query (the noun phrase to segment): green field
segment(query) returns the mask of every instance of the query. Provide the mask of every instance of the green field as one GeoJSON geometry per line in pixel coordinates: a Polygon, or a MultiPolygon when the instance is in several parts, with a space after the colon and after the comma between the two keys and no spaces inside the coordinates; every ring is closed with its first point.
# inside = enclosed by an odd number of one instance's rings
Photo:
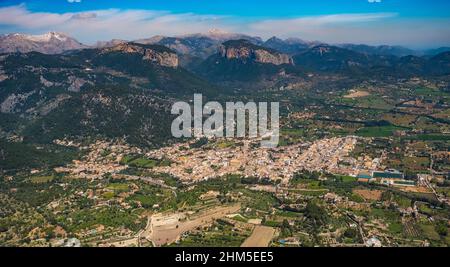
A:
{"type": "Polygon", "coordinates": [[[116,191],[128,191],[129,189],[129,185],[125,183],[112,183],[108,185],[107,188],[108,189],[116,191]]]}
{"type": "Polygon", "coordinates": [[[31,177],[30,180],[31,182],[36,184],[45,183],[52,181],[54,178],[54,176],[53,175],[49,175],[47,176],[39,176],[31,177]]]}
{"type": "Polygon", "coordinates": [[[419,87],[414,90],[415,94],[423,96],[429,96],[438,97],[447,96],[450,94],[443,91],[436,89],[424,87],[419,87]]]}
{"type": "Polygon", "coordinates": [[[338,177],[343,180],[341,181],[345,183],[355,182],[359,179],[358,178],[350,176],[346,176],[342,175],[343,176],[337,175],[337,177],[338,177]]]}
{"type": "Polygon", "coordinates": [[[365,127],[358,130],[356,132],[357,135],[365,137],[388,137],[393,136],[394,132],[400,130],[405,130],[405,128],[396,126],[376,126],[374,127],[365,127]]]}
{"type": "Polygon", "coordinates": [[[368,96],[356,98],[340,98],[339,101],[340,103],[363,108],[369,108],[385,110],[389,110],[393,108],[393,105],[385,101],[386,100],[382,97],[377,95],[370,95],[368,96]]]}

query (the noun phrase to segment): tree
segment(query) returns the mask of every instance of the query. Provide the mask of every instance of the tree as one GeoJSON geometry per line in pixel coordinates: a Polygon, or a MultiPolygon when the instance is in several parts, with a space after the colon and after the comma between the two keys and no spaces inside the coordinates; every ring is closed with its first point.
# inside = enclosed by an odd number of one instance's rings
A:
{"type": "Polygon", "coordinates": [[[309,202],[306,207],[305,210],[305,215],[312,223],[316,228],[318,228],[325,224],[328,220],[328,217],[325,209],[319,206],[313,202],[309,202]]]}
{"type": "Polygon", "coordinates": [[[292,235],[292,231],[291,227],[289,223],[285,218],[282,223],[281,232],[282,236],[287,237],[287,236],[291,236],[292,235]]]}
{"type": "Polygon", "coordinates": [[[435,229],[437,233],[441,236],[447,236],[448,234],[448,232],[447,223],[442,221],[440,222],[439,222],[435,225],[435,229]]]}
{"type": "Polygon", "coordinates": [[[358,235],[358,233],[356,229],[354,228],[349,228],[344,232],[344,236],[348,238],[355,239],[358,235]]]}

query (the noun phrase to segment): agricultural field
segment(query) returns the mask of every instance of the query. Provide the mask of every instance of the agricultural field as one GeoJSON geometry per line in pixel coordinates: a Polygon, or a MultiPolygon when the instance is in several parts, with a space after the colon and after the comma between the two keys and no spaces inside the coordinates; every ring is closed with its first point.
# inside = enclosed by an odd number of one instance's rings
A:
{"type": "Polygon", "coordinates": [[[252,233],[250,237],[249,237],[242,243],[241,247],[268,247],[275,233],[275,229],[271,227],[263,226],[256,226],[252,233]]]}
{"type": "Polygon", "coordinates": [[[241,206],[219,207],[202,211],[197,214],[195,214],[188,216],[182,213],[166,214],[156,214],[151,217],[151,233],[149,238],[155,246],[159,246],[175,242],[183,233],[199,228],[204,225],[210,224],[216,219],[218,219],[228,214],[238,211],[241,206]]]}

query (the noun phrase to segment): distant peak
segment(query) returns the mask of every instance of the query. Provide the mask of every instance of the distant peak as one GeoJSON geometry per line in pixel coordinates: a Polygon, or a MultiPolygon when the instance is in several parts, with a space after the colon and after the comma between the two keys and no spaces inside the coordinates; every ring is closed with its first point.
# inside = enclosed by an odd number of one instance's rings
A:
{"type": "Polygon", "coordinates": [[[0,51],[8,53],[13,52],[20,52],[25,53],[29,52],[34,51],[47,54],[58,54],[70,50],[75,50],[84,48],[88,47],[79,42],[75,39],[63,33],[52,31],[46,33],[37,35],[18,33],[14,33],[2,36],[0,42],[0,51]]]}
{"type": "Polygon", "coordinates": [[[39,35],[35,35],[18,33],[11,34],[10,36],[21,38],[36,42],[47,42],[51,40],[53,37],[53,39],[57,39],[61,41],[65,41],[69,38],[67,34],[52,31],[47,33],[39,35]]]}
{"type": "Polygon", "coordinates": [[[229,32],[219,29],[215,28],[208,30],[208,34],[211,35],[224,35],[229,34],[229,32]]]}
{"type": "Polygon", "coordinates": [[[282,41],[283,40],[275,36],[273,36],[266,41],[269,41],[278,40],[282,41]]]}

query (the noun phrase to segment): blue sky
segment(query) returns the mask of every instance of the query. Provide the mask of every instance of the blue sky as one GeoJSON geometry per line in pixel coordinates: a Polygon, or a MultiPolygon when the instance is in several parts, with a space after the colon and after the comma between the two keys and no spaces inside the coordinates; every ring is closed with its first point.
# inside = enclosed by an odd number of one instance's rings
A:
{"type": "Polygon", "coordinates": [[[216,28],[230,32],[239,32],[268,38],[275,35],[283,38],[292,37],[336,43],[396,44],[417,48],[434,47],[450,45],[450,1],[444,0],[271,0],[126,0],[0,0],[0,33],[21,32],[33,34],[39,34],[49,31],[62,31],[86,43],[115,38],[130,40],[158,35],[177,35],[201,32],[205,32],[212,28],[216,28]]]}

